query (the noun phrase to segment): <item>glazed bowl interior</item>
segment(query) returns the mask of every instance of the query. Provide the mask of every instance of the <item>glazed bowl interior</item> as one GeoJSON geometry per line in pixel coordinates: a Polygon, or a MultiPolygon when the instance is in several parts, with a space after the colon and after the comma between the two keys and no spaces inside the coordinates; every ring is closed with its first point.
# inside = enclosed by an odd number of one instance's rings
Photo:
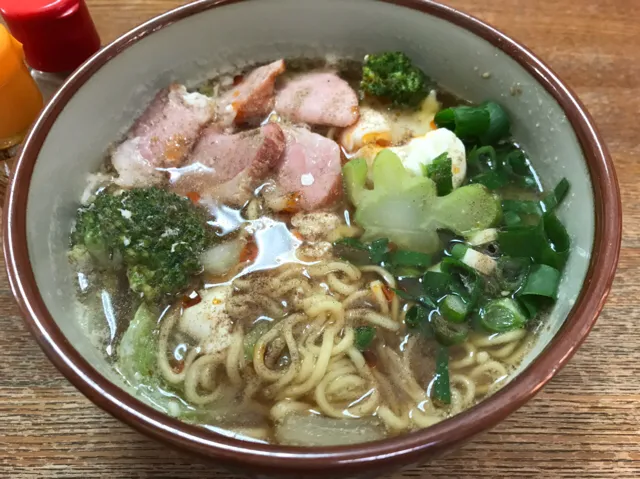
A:
{"type": "Polygon", "coordinates": [[[97,170],[109,146],[123,134],[158,89],[173,81],[189,84],[224,71],[233,71],[247,64],[291,57],[319,57],[329,54],[358,58],[370,51],[399,50],[406,52],[438,83],[461,97],[476,102],[491,99],[504,104],[512,119],[514,136],[529,153],[545,187],[550,189],[564,176],[572,183],[571,194],[559,213],[572,239],[573,251],[566,268],[558,300],[538,341],[520,367],[526,367],[548,343],[565,320],[581,288],[588,267],[594,234],[594,210],[591,183],[581,148],[563,111],[551,95],[508,55],[467,31],[436,17],[418,14],[409,9],[365,0],[334,0],[319,2],[292,0],[270,0],[238,3],[203,12],[162,29],[134,44],[99,69],[71,98],[53,126],[39,154],[30,187],[27,214],[29,255],[40,291],[54,319],[79,352],[102,373],[120,385],[120,379],[110,374],[111,368],[89,339],[91,335],[78,326],[79,313],[73,307],[74,278],[65,256],[72,220],[89,173],[97,170]],[[243,25],[243,35],[237,35],[238,25],[243,25]],[[522,94],[511,95],[518,88],[522,94]]]}
{"type": "Polygon", "coordinates": [[[571,193],[558,213],[572,238],[572,250],[560,289],[560,296],[533,350],[526,357],[521,367],[526,369],[552,339],[569,314],[583,286],[590,263],[596,218],[591,178],[580,143],[562,108],[550,93],[519,62],[483,38],[442,18],[390,3],[365,0],[264,0],[235,2],[209,9],[216,2],[197,2],[203,8],[185,7],[167,25],[150,33],[145,26],[106,53],[95,62],[79,72],[41,119],[33,137],[52,123],[40,150],[33,139],[21,161],[27,162],[26,155],[38,153],[28,189],[26,216],[28,258],[40,293],[48,311],[68,341],[94,369],[119,388],[125,387],[92,341],[92,327],[84,322],[74,300],[74,278],[66,259],[69,234],[78,201],[86,185],[87,174],[98,169],[109,146],[125,132],[156,91],[173,81],[191,84],[221,72],[282,57],[320,57],[328,54],[357,58],[378,50],[400,50],[408,53],[438,84],[473,103],[491,99],[502,103],[511,117],[514,136],[528,152],[545,188],[551,188],[564,176],[571,182],[571,193]]]}

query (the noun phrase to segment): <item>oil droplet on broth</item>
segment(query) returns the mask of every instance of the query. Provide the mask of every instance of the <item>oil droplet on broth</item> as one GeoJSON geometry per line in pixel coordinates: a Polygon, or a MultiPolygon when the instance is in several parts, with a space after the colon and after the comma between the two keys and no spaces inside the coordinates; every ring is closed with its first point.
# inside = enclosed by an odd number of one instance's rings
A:
{"type": "Polygon", "coordinates": [[[223,283],[207,283],[205,287],[211,287],[221,284],[228,284],[236,278],[257,271],[263,271],[277,268],[286,263],[305,263],[297,258],[296,251],[302,242],[288,227],[286,223],[267,217],[262,217],[256,220],[248,220],[243,217],[241,211],[227,206],[210,203],[205,205],[210,212],[216,219],[209,223],[220,231],[224,242],[224,236],[243,229],[246,234],[250,235],[257,245],[258,251],[256,258],[239,273],[223,283]]]}

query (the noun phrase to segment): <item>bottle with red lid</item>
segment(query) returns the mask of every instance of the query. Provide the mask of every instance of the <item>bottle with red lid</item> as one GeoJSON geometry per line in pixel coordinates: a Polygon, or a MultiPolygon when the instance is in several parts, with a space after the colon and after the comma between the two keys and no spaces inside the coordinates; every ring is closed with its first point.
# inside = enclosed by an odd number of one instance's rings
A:
{"type": "Polygon", "coordinates": [[[4,26],[0,24],[0,160],[4,160],[13,156],[17,145],[21,142],[29,127],[36,117],[41,109],[43,104],[42,96],[38,89],[25,64],[22,46],[16,39],[11,36],[4,26]]]}
{"type": "Polygon", "coordinates": [[[40,88],[46,101],[50,98],[69,75],[74,70],[100,49],[100,39],[86,4],[84,0],[0,0],[0,13],[11,33],[23,46],[25,61],[31,69],[31,74],[40,88]]]}

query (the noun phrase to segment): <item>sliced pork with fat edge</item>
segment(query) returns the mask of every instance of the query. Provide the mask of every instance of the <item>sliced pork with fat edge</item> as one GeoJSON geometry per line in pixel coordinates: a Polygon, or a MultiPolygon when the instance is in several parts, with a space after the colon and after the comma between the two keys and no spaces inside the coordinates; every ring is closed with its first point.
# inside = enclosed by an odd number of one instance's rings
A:
{"type": "Polygon", "coordinates": [[[243,78],[240,83],[222,95],[218,102],[217,111],[218,115],[226,125],[234,124],[240,124],[265,117],[273,109],[274,99],[274,90],[276,78],[286,70],[284,60],[278,60],[252,71],[243,78]]]}
{"type": "Polygon", "coordinates": [[[358,98],[355,91],[351,88],[347,82],[334,73],[328,72],[312,72],[299,75],[287,81],[276,93],[275,109],[277,113],[295,123],[304,123],[312,125],[320,125],[340,127],[346,127],[355,123],[359,117],[358,98]]]}
{"type": "Polygon", "coordinates": [[[181,194],[195,192],[202,196],[235,205],[241,205],[247,201],[261,182],[280,162],[285,148],[285,136],[279,125],[270,123],[259,128],[235,134],[224,133],[219,126],[213,125],[205,129],[184,167],[173,171],[172,189],[181,194]]]}
{"type": "Polygon", "coordinates": [[[276,175],[276,189],[273,196],[295,195],[297,205],[299,209],[309,211],[329,204],[341,194],[341,153],[338,144],[332,140],[303,128],[291,127],[284,127],[286,146],[281,163],[276,175]]]}
{"type": "Polygon", "coordinates": [[[111,159],[112,165],[119,175],[115,182],[124,187],[142,187],[161,183],[165,177],[164,173],[156,168],[179,167],[186,157],[205,124],[211,120],[214,114],[213,105],[209,98],[198,93],[188,93],[185,86],[174,84],[158,93],[145,111],[137,120],[127,135],[127,139],[116,148],[111,159]]]}

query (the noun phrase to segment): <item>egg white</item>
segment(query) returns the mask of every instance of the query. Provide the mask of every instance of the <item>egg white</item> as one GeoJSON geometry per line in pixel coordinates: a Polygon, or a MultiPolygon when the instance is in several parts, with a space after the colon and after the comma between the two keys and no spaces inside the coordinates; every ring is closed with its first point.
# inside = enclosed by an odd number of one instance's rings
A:
{"type": "Polygon", "coordinates": [[[338,141],[348,153],[352,153],[367,145],[373,145],[386,146],[403,143],[411,138],[423,135],[434,128],[432,121],[440,108],[435,91],[432,91],[417,110],[392,110],[380,107],[376,108],[370,105],[364,104],[360,106],[360,116],[358,121],[353,125],[343,130],[338,141]]]}

